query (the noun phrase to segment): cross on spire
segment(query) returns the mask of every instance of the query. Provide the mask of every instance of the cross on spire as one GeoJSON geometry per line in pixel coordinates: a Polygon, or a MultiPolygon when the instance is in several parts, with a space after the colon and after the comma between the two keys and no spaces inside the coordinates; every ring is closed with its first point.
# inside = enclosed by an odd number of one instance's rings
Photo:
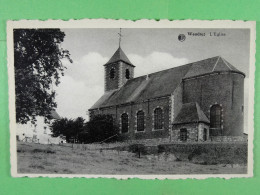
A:
{"type": "Polygon", "coordinates": [[[121,40],[122,34],[121,33],[121,29],[120,27],[120,32],[118,33],[119,37],[119,48],[121,44],[121,40]]]}

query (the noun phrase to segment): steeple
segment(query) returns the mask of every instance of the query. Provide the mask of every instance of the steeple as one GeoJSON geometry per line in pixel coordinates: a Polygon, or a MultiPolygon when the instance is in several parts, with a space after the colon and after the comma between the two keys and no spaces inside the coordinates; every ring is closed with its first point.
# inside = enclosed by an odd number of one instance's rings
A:
{"type": "Polygon", "coordinates": [[[123,51],[120,45],[121,44],[121,40],[122,34],[121,35],[121,30],[120,28],[119,39],[119,46],[115,53],[112,56],[109,61],[105,64],[104,63],[105,71],[105,92],[118,89],[124,85],[128,80],[134,78],[134,67],[135,67],[130,61],[126,55],[123,51]]]}
{"type": "Polygon", "coordinates": [[[106,65],[117,62],[121,61],[125,63],[134,67],[135,67],[130,61],[126,55],[123,51],[120,46],[119,47],[110,59],[105,65],[106,65]]]}

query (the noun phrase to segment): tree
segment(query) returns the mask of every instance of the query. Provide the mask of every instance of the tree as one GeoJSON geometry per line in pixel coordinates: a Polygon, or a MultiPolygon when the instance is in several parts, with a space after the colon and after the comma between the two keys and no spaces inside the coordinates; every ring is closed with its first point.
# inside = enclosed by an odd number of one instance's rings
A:
{"type": "Polygon", "coordinates": [[[54,121],[50,126],[50,128],[52,132],[52,137],[57,137],[62,135],[66,137],[66,141],[69,143],[70,142],[79,142],[79,134],[85,130],[85,120],[81,117],[79,117],[73,120],[74,119],[71,119],[63,118],[59,120],[54,121]]]}
{"type": "Polygon", "coordinates": [[[100,142],[105,140],[113,136],[114,137],[106,141],[114,141],[118,139],[118,138],[119,137],[114,135],[118,135],[119,131],[119,130],[118,126],[114,123],[113,118],[111,115],[103,115],[99,114],[101,115],[95,115],[90,121],[86,123],[86,127],[87,135],[88,140],[85,141],[90,142],[100,142]]]}
{"type": "Polygon", "coordinates": [[[62,136],[60,135],[65,136],[68,143],[72,142],[81,143],[87,143],[100,142],[106,140],[106,142],[110,142],[118,140],[119,138],[118,133],[119,135],[119,130],[118,126],[114,124],[113,117],[110,115],[95,115],[89,122],[85,123],[85,120],[81,117],[79,117],[73,120],[73,119],[62,118],[61,120],[57,120],[53,122],[50,126],[50,128],[52,132],[52,136],[55,137],[62,136]]]}
{"type": "Polygon", "coordinates": [[[25,124],[30,120],[34,125],[36,121],[36,116],[41,116],[45,117],[45,122],[48,122],[51,118],[51,111],[57,107],[57,103],[55,101],[55,92],[53,89],[53,85],[58,86],[60,77],[64,75],[64,70],[66,67],[62,64],[61,60],[65,58],[72,62],[69,51],[62,48],[60,44],[64,41],[65,33],[58,29],[14,29],[14,56],[15,78],[16,106],[16,120],[18,123],[25,124]]]}
{"type": "Polygon", "coordinates": [[[52,137],[57,137],[63,135],[65,136],[67,133],[66,133],[69,121],[69,119],[65,118],[61,118],[60,120],[56,120],[50,125],[50,129],[52,133],[52,137]]]}

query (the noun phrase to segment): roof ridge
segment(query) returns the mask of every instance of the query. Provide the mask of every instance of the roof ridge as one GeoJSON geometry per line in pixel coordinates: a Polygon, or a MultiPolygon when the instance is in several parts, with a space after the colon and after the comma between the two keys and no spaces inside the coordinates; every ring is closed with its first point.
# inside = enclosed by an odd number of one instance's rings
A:
{"type": "Polygon", "coordinates": [[[195,104],[196,102],[196,106],[198,117],[198,121],[203,121],[204,120],[203,117],[206,117],[207,120],[210,120],[208,118],[203,111],[200,106],[196,101],[195,104]]]}
{"type": "Polygon", "coordinates": [[[104,94],[108,94],[119,90],[121,88],[116,88],[118,89],[114,89],[107,91],[105,91],[104,94]]]}
{"type": "Polygon", "coordinates": [[[193,63],[189,63],[187,64],[181,65],[166,69],[151,73],[143,75],[130,79],[131,80],[143,77],[146,77],[147,75],[151,75],[161,72],[167,71],[172,69],[181,67],[190,65],[193,63]]]}
{"type": "Polygon", "coordinates": [[[197,102],[195,102],[196,110],[197,115],[198,119],[198,122],[200,120],[199,107],[197,102]]]}
{"type": "Polygon", "coordinates": [[[177,68],[180,67],[191,65],[195,63],[196,63],[210,59],[218,57],[218,58],[221,56],[213,56],[215,57],[211,57],[206,59],[193,62],[185,64],[180,65],[166,69],[151,73],[143,75],[130,79],[131,80],[143,77],[148,75],[152,75],[160,72],[167,71],[171,69],[177,68]]]}
{"type": "Polygon", "coordinates": [[[218,58],[213,68],[212,72],[214,72],[215,69],[218,63],[218,62],[221,57],[219,55],[218,58]]]}
{"type": "Polygon", "coordinates": [[[180,65],[166,69],[151,73],[139,76],[131,79],[131,80],[137,78],[143,77],[144,76],[151,75],[161,72],[176,68],[186,66],[191,65],[195,63],[203,61],[214,58],[219,57],[221,56],[213,56],[215,57],[211,57],[206,59],[193,62],[185,64],[180,65]]]}
{"type": "Polygon", "coordinates": [[[227,61],[223,58],[221,58],[226,65],[227,65],[230,70],[232,70],[230,66],[228,65],[227,61]]]}

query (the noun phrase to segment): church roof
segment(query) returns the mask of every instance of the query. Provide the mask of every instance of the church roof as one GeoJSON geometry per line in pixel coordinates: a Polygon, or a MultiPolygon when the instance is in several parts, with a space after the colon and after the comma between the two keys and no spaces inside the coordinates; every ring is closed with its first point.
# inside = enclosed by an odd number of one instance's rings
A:
{"type": "MultiPolygon", "coordinates": [[[[216,72],[234,72],[246,75],[242,73],[220,56],[215,57],[184,65],[165,70],[147,75],[135,78],[129,80],[119,89],[107,92],[89,109],[97,109],[97,108],[113,106],[132,102],[136,102],[159,97],[167,96],[174,92],[177,87],[182,81],[184,79],[195,77],[216,72]]],[[[107,64],[113,62],[113,56],[107,64]]],[[[113,55],[119,55],[120,51],[115,51],[117,52],[113,55]]],[[[118,50],[123,51],[119,48],[118,50]]]]}
{"type": "Polygon", "coordinates": [[[196,102],[190,102],[192,103],[187,103],[182,105],[181,109],[178,114],[173,123],[174,124],[182,124],[186,123],[201,122],[210,123],[210,121],[209,120],[201,109],[198,103],[196,102]]]}
{"type": "Polygon", "coordinates": [[[122,47],[119,47],[110,59],[105,65],[120,61],[122,61],[130,65],[134,66],[130,61],[126,55],[121,48],[122,47]]]}
{"type": "Polygon", "coordinates": [[[57,119],[57,120],[61,119],[61,118],[58,113],[54,110],[52,110],[51,113],[51,118],[53,119],[57,119]]]}
{"type": "Polygon", "coordinates": [[[90,108],[92,109],[111,106],[116,105],[133,102],[145,100],[160,97],[170,95],[177,87],[181,82],[182,79],[189,69],[190,69],[191,65],[185,65],[165,70],[147,75],[135,78],[128,80],[124,86],[117,90],[107,92],[90,108]]]}
{"type": "Polygon", "coordinates": [[[234,72],[242,74],[245,76],[245,74],[237,69],[228,62],[223,58],[220,56],[215,56],[217,57],[210,58],[192,63],[191,62],[192,66],[191,68],[185,76],[184,79],[190,78],[194,77],[211,73],[216,72],[234,72]]]}

